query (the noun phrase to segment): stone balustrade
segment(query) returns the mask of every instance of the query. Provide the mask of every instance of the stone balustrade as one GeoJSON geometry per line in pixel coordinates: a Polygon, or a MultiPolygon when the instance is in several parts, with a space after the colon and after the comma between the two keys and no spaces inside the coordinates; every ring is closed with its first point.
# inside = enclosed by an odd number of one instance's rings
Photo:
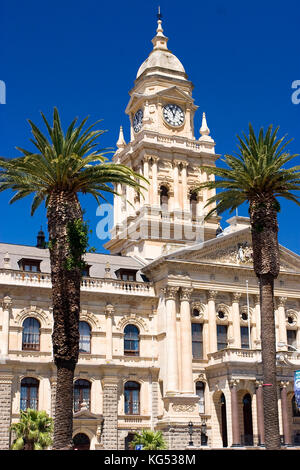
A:
{"type": "MultiPolygon", "coordinates": [[[[132,295],[138,295],[154,297],[155,295],[153,285],[148,282],[142,282],[126,281],[115,279],[84,277],[81,283],[81,287],[83,291],[90,291],[102,293],[122,293],[132,295]]],[[[0,284],[19,286],[35,287],[36,286],[40,287],[51,288],[51,275],[48,273],[38,273],[18,271],[6,269],[0,269],[0,284]]]]}

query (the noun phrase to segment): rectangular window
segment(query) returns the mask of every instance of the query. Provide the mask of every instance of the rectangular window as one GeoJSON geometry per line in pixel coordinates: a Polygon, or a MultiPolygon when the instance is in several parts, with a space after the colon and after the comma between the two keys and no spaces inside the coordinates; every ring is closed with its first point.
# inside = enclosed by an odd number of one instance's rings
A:
{"type": "Polygon", "coordinates": [[[25,259],[23,258],[18,261],[18,262],[20,270],[28,272],[40,272],[40,266],[41,260],[25,259]]]}
{"type": "Polygon", "coordinates": [[[241,332],[241,348],[244,349],[249,349],[249,330],[247,326],[241,326],[240,330],[241,332]]]}
{"type": "Polygon", "coordinates": [[[120,268],[116,271],[116,275],[118,279],[125,281],[130,281],[135,282],[136,280],[136,270],[133,270],[120,268]]]}
{"type": "Polygon", "coordinates": [[[201,323],[192,323],[192,352],[193,358],[198,359],[202,359],[203,357],[203,324],[201,323]]]}
{"type": "Polygon", "coordinates": [[[227,325],[217,325],[217,350],[221,350],[226,348],[227,346],[227,325]]]}
{"type": "Polygon", "coordinates": [[[296,330],[292,330],[288,329],[287,332],[287,344],[292,347],[288,349],[292,351],[294,350],[295,349],[292,349],[297,347],[296,336],[297,331],[296,330]]]}

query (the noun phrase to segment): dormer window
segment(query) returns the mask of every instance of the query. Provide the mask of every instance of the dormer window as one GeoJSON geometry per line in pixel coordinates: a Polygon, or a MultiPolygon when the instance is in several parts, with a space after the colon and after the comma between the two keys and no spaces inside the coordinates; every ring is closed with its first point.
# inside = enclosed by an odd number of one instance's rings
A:
{"type": "Polygon", "coordinates": [[[137,270],[125,269],[121,268],[116,271],[116,275],[119,280],[128,281],[136,281],[136,274],[137,270]]]}
{"type": "Polygon", "coordinates": [[[19,260],[18,263],[20,270],[28,272],[40,272],[40,266],[41,260],[38,260],[30,259],[23,258],[19,260]]]}
{"type": "Polygon", "coordinates": [[[85,267],[83,268],[81,273],[83,277],[89,277],[90,275],[90,271],[91,265],[85,265],[85,267]]]}

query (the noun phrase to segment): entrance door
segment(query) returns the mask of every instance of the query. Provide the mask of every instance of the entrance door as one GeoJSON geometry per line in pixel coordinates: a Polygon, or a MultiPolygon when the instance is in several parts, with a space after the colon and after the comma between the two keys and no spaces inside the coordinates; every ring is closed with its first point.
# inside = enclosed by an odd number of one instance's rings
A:
{"type": "Polygon", "coordinates": [[[253,446],[253,436],[252,417],[251,396],[250,394],[246,394],[243,399],[243,409],[244,431],[244,445],[249,446],[253,446]]]}
{"type": "Polygon", "coordinates": [[[227,447],[228,445],[227,428],[226,409],[226,400],[224,394],[222,394],[221,397],[220,401],[221,405],[221,427],[222,435],[223,447],[227,447]]]}
{"type": "Polygon", "coordinates": [[[84,433],[80,433],[76,435],[75,435],[73,439],[74,445],[74,450],[89,450],[90,448],[90,441],[89,437],[85,434],[84,433]]]}

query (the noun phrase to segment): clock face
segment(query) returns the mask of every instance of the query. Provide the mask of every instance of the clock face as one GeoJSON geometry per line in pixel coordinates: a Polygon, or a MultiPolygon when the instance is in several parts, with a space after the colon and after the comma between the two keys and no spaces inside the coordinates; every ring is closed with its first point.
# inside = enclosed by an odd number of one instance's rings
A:
{"type": "Polygon", "coordinates": [[[133,120],[133,128],[136,133],[140,131],[142,127],[143,113],[142,109],[139,109],[135,114],[133,120]]]}
{"type": "Polygon", "coordinates": [[[178,105],[174,104],[167,104],[167,105],[163,107],[163,115],[164,119],[169,125],[178,127],[182,125],[184,121],[184,113],[183,111],[178,105]]]}

